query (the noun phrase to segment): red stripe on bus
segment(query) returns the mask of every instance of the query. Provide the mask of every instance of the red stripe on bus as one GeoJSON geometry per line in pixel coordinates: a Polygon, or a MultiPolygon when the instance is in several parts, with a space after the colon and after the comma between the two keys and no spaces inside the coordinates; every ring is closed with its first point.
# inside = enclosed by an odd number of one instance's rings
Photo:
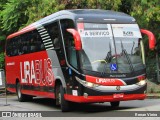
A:
{"type": "Polygon", "coordinates": [[[52,98],[54,99],[55,98],[55,94],[54,93],[46,92],[38,91],[26,90],[22,90],[20,91],[24,94],[27,94],[35,96],[39,96],[43,97],[52,98]]]}
{"type": "Polygon", "coordinates": [[[90,76],[86,75],[86,81],[89,82],[102,85],[107,86],[124,86],[125,84],[125,82],[120,79],[112,78],[102,78],[90,76]]]}
{"type": "Polygon", "coordinates": [[[16,93],[16,89],[14,88],[9,88],[8,86],[7,90],[11,92],[16,93]]]}
{"type": "Polygon", "coordinates": [[[35,29],[37,29],[33,26],[32,25],[28,26],[21,30],[8,36],[7,39],[11,39],[12,38],[20,35],[26,33],[35,29]]]}

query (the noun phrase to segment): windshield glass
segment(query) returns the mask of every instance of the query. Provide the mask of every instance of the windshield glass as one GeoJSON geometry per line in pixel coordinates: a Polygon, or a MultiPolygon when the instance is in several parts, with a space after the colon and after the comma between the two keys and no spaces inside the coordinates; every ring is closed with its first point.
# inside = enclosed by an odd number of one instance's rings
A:
{"type": "Polygon", "coordinates": [[[128,29],[125,28],[127,27],[123,27],[124,25],[117,26],[117,25],[104,24],[88,23],[78,23],[78,30],[80,34],[82,42],[82,49],[81,53],[82,69],[87,70],[99,72],[112,73],[128,73],[130,72],[139,70],[144,69],[144,65],[141,58],[142,56],[142,43],[139,38],[141,37],[140,33],[136,32],[140,30],[134,29],[139,27],[138,26],[134,27],[132,26],[128,29]],[[118,32],[119,34],[116,33],[118,32]]]}

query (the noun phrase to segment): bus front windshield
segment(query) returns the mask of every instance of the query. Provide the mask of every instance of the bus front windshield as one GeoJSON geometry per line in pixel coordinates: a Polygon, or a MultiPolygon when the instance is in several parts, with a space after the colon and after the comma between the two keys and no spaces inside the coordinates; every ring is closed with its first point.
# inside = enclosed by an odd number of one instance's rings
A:
{"type": "Polygon", "coordinates": [[[144,63],[144,59],[142,63],[142,58],[144,58],[143,42],[137,37],[131,37],[132,34],[136,34],[138,33],[134,32],[135,28],[130,28],[129,32],[125,32],[124,28],[127,29],[123,27],[117,31],[117,27],[113,26],[115,25],[105,24],[85,23],[82,25],[78,25],[78,30],[80,34],[82,42],[82,49],[80,54],[81,56],[82,66],[81,66],[83,70],[87,70],[91,71],[109,73],[132,73],[130,72],[141,70],[145,68],[144,63]],[[123,35],[119,35],[121,30],[123,35]],[[125,37],[124,33],[125,34],[127,35],[125,37]],[[118,36],[117,32],[119,32],[118,36]],[[133,32],[130,31],[134,30],[133,31],[133,32]]]}

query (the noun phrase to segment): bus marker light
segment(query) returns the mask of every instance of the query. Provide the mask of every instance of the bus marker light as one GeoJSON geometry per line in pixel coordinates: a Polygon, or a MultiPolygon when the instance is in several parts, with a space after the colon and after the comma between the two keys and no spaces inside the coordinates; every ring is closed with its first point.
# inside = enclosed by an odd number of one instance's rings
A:
{"type": "Polygon", "coordinates": [[[144,80],[147,78],[144,76],[139,76],[137,77],[139,81],[144,80]]]}
{"type": "Polygon", "coordinates": [[[75,85],[75,89],[78,89],[80,87],[76,86],[75,85]]]}
{"type": "Polygon", "coordinates": [[[72,75],[72,71],[69,67],[69,75],[72,75]]]}

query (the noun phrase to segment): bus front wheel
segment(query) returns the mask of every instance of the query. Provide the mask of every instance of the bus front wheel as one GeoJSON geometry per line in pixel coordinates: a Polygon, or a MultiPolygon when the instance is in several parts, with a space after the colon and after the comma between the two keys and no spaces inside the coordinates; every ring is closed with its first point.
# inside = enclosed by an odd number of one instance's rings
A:
{"type": "Polygon", "coordinates": [[[64,89],[62,85],[59,86],[58,100],[59,104],[61,108],[62,112],[66,112],[70,110],[70,102],[65,100],[64,95],[64,89]]]}
{"type": "Polygon", "coordinates": [[[110,102],[111,106],[114,107],[119,107],[120,103],[120,101],[115,101],[117,102],[110,102]]]}

